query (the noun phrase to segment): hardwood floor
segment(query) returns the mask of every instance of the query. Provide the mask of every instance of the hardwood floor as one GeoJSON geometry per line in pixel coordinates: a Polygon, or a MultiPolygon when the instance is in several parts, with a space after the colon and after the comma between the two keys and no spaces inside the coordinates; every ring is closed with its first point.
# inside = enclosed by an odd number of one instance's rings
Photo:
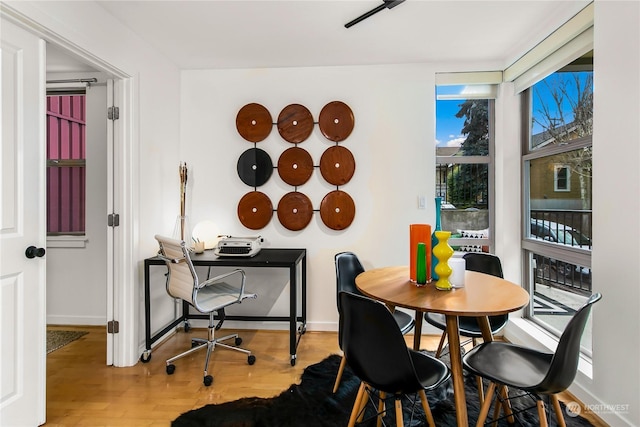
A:
{"type": "MultiPolygon", "coordinates": [[[[200,351],[177,362],[175,374],[170,376],[165,373],[165,359],[189,348],[191,336],[206,337],[206,329],[192,329],[189,333],[179,332],[154,349],[149,363],[137,363],[134,367],[117,368],[105,365],[106,336],[103,327],[50,326],[49,329],[78,330],[90,331],[87,335],[49,354],[47,360],[47,427],[62,426],[169,426],[170,422],[182,413],[210,403],[220,403],[248,396],[269,397],[277,395],[293,383],[297,383],[304,368],[340,351],[337,342],[337,333],[307,331],[300,342],[296,367],[289,364],[288,331],[239,331],[243,341],[242,346],[252,350],[257,359],[254,366],[247,365],[245,355],[220,348],[216,350],[210,363],[210,373],[215,377],[212,386],[206,388],[201,381],[205,355],[200,351]]],[[[422,348],[435,350],[439,337],[426,335],[422,341],[422,348]]],[[[595,418],[590,421],[597,427],[608,425],[595,418]]],[[[407,335],[407,343],[412,344],[412,335],[407,335]]],[[[575,401],[572,396],[566,395],[564,400],[575,401]]],[[[221,330],[216,332],[221,337],[226,331],[221,330]]]]}

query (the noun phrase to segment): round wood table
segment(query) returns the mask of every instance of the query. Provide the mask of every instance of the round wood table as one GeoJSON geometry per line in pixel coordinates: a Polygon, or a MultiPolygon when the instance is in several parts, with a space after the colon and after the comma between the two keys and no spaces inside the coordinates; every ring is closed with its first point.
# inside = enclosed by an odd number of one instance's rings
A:
{"type": "Polygon", "coordinates": [[[458,324],[458,316],[476,316],[481,327],[484,341],[492,341],[492,336],[487,316],[504,314],[521,309],[529,303],[529,295],[522,287],[501,278],[481,273],[469,271],[465,271],[465,287],[446,291],[437,290],[433,283],[422,286],[418,286],[409,280],[409,266],[400,266],[374,269],[363,272],[356,277],[356,286],[364,295],[383,302],[392,309],[400,307],[416,310],[414,344],[414,349],[419,351],[423,312],[432,312],[444,314],[446,318],[457,421],[457,426],[467,426],[468,422],[458,324]]]}

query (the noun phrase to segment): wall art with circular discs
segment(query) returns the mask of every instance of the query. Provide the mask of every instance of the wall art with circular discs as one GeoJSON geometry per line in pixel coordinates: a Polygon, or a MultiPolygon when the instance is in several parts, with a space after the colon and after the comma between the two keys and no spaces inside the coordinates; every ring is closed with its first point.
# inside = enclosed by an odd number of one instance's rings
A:
{"type": "Polygon", "coordinates": [[[325,105],[320,112],[318,122],[314,122],[312,113],[303,105],[291,104],[282,109],[275,124],[269,111],[262,105],[255,103],[247,104],[240,109],[236,117],[236,127],[240,135],[254,146],[241,153],[236,168],[241,181],[254,189],[240,199],[237,210],[238,218],[245,227],[255,230],[263,228],[269,224],[275,211],[279,222],[286,228],[293,231],[303,230],[310,222],[314,212],[319,211],[323,224],[334,230],[343,230],[350,226],[355,216],[355,203],[349,194],[339,188],[351,180],[355,172],[355,160],[350,150],[340,144],[350,135],[354,127],[354,116],[350,107],[341,101],[334,101],[325,105]],[[296,189],[309,181],[315,169],[319,169],[323,180],[337,187],[322,198],[318,209],[314,209],[311,198],[296,189]],[[317,165],[308,151],[298,146],[308,139],[317,123],[324,137],[335,144],[324,151],[317,165]],[[275,210],[271,199],[258,189],[270,179],[274,168],[283,182],[294,187],[293,191],[287,193],[278,202],[275,210]],[[281,153],[275,166],[270,155],[256,145],[268,137],[274,124],[283,140],[294,145],[281,153]]]}

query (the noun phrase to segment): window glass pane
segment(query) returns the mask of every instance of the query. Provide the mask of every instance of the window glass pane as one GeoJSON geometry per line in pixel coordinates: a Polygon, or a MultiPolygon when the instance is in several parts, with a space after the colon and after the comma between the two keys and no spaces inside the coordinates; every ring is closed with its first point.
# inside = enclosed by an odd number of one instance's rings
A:
{"type": "Polygon", "coordinates": [[[437,147],[436,156],[489,156],[489,115],[487,99],[475,99],[459,100],[436,100],[436,141],[437,147]]]}
{"type": "Polygon", "coordinates": [[[566,67],[566,71],[560,71],[552,74],[535,85],[531,89],[532,108],[530,149],[535,150],[553,144],[559,144],[592,135],[593,113],[593,71],[572,71],[578,67],[574,65],[566,67]]]}
{"type": "MultiPolygon", "coordinates": [[[[562,261],[534,252],[529,252],[530,262],[532,266],[532,293],[533,297],[532,318],[558,334],[562,333],[571,317],[586,301],[592,292],[591,277],[591,269],[583,266],[562,261]]],[[[582,338],[583,351],[590,353],[591,347],[591,318],[582,338]]]]}
{"type": "Polygon", "coordinates": [[[591,249],[592,196],[592,151],[591,147],[566,152],[529,161],[529,199],[531,226],[530,237],[561,245],[578,247],[582,249],[591,249]],[[557,167],[558,163],[564,166],[557,167]]]}

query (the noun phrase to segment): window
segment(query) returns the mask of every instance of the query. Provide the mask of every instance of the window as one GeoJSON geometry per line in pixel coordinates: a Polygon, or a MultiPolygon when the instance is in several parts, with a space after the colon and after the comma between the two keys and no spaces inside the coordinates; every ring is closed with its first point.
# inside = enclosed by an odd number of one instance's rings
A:
{"type": "MultiPolygon", "coordinates": [[[[436,182],[435,195],[443,198],[442,213],[442,229],[453,232],[450,243],[455,250],[467,252],[489,252],[492,240],[493,172],[492,154],[494,137],[493,132],[495,85],[489,84],[439,84],[436,89],[436,182]]],[[[440,82],[447,79],[439,76],[440,82]]]]}
{"type": "MultiPolygon", "coordinates": [[[[592,206],[591,201],[592,177],[593,70],[593,52],[590,51],[523,91],[523,110],[527,112],[524,123],[528,131],[523,146],[525,217],[523,246],[527,261],[527,286],[533,298],[528,315],[532,320],[558,335],[562,332],[571,316],[591,293],[592,206]]],[[[583,341],[583,351],[590,352],[590,333],[586,332],[583,341]]]]}
{"type": "Polygon", "coordinates": [[[554,191],[558,192],[559,191],[570,191],[569,167],[565,165],[556,165],[554,168],[554,191]]]}
{"type": "Polygon", "coordinates": [[[81,236],[85,234],[85,176],[86,156],[85,133],[85,93],[63,94],[56,93],[47,95],[47,236],[72,235],[81,236]]]}

